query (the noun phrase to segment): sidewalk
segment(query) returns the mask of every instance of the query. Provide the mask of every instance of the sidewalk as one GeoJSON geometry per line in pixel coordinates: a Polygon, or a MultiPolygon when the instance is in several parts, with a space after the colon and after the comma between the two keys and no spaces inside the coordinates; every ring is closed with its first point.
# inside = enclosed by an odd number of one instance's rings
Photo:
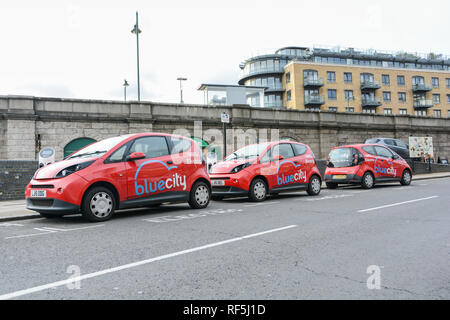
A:
{"type": "MultiPolygon", "coordinates": [[[[4,222],[8,221],[25,219],[38,218],[41,216],[37,213],[26,209],[25,200],[14,200],[12,201],[0,201],[0,222],[4,222]]],[[[413,181],[430,179],[450,177],[450,172],[440,172],[442,173],[421,174],[413,176],[413,181]]],[[[325,183],[324,182],[321,188],[326,189],[325,183]]]]}

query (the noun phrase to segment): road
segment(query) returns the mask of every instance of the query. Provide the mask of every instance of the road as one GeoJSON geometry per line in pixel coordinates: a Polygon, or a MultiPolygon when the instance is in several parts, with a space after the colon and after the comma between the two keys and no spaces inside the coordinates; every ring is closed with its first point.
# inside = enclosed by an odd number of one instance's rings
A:
{"type": "Polygon", "coordinates": [[[378,185],[372,190],[350,187],[322,191],[318,197],[310,197],[304,192],[281,195],[261,203],[254,203],[241,199],[213,201],[207,209],[196,211],[183,204],[123,211],[107,222],[96,224],[85,222],[79,215],[48,220],[42,219],[23,220],[0,223],[0,299],[450,299],[450,266],[449,262],[450,242],[450,178],[412,182],[411,186],[402,187],[398,183],[378,185]]]}

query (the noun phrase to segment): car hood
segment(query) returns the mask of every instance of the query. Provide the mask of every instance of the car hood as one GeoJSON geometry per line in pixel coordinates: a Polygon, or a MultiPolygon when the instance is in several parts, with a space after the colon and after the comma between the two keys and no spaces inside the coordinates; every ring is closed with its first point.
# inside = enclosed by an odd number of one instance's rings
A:
{"type": "Polygon", "coordinates": [[[55,178],[56,174],[62,170],[68,167],[81,163],[98,159],[99,158],[95,158],[89,157],[91,158],[78,158],[59,161],[48,165],[41,168],[37,170],[34,179],[38,180],[41,179],[51,179],[55,178]]]}
{"type": "Polygon", "coordinates": [[[231,170],[235,167],[242,164],[249,162],[253,162],[256,160],[243,159],[242,160],[238,160],[222,161],[212,166],[210,173],[215,174],[230,173],[231,170]]]}

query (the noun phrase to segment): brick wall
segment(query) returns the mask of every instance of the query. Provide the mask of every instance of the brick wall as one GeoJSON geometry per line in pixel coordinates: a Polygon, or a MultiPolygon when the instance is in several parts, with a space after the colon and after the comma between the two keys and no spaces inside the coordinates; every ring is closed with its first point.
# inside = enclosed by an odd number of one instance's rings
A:
{"type": "Polygon", "coordinates": [[[0,200],[11,200],[24,199],[24,193],[26,185],[28,184],[38,167],[38,161],[20,160],[0,160],[0,200]]]}

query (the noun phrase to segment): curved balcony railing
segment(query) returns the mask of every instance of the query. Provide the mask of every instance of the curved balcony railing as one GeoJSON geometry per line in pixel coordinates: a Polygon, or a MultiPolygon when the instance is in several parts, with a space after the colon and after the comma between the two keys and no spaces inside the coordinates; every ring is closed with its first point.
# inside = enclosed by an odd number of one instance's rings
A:
{"type": "Polygon", "coordinates": [[[417,84],[413,84],[412,88],[413,92],[425,92],[430,91],[432,90],[432,86],[427,84],[421,83],[417,84]]]}
{"type": "Polygon", "coordinates": [[[375,107],[380,106],[382,105],[381,100],[381,99],[373,97],[374,98],[370,97],[372,98],[364,98],[360,101],[362,101],[362,107],[375,107]]]}
{"type": "Polygon", "coordinates": [[[324,96],[316,95],[312,95],[314,96],[309,96],[305,97],[305,105],[321,105],[325,103],[325,99],[324,96]]]}
{"type": "Polygon", "coordinates": [[[361,90],[369,90],[373,89],[373,90],[381,88],[379,81],[373,80],[363,80],[365,81],[361,81],[361,90]]]}
{"type": "Polygon", "coordinates": [[[425,100],[420,99],[422,100],[415,100],[413,103],[414,108],[429,108],[434,106],[434,104],[433,100],[425,100]]]}
{"type": "Polygon", "coordinates": [[[324,81],[323,78],[319,78],[306,77],[305,79],[304,77],[303,86],[306,87],[321,87],[324,85],[324,81]]]}
{"type": "Polygon", "coordinates": [[[260,69],[245,72],[245,71],[241,73],[240,77],[241,79],[244,78],[255,75],[263,74],[278,73],[284,73],[284,67],[275,67],[271,68],[258,68],[260,69]]]}

